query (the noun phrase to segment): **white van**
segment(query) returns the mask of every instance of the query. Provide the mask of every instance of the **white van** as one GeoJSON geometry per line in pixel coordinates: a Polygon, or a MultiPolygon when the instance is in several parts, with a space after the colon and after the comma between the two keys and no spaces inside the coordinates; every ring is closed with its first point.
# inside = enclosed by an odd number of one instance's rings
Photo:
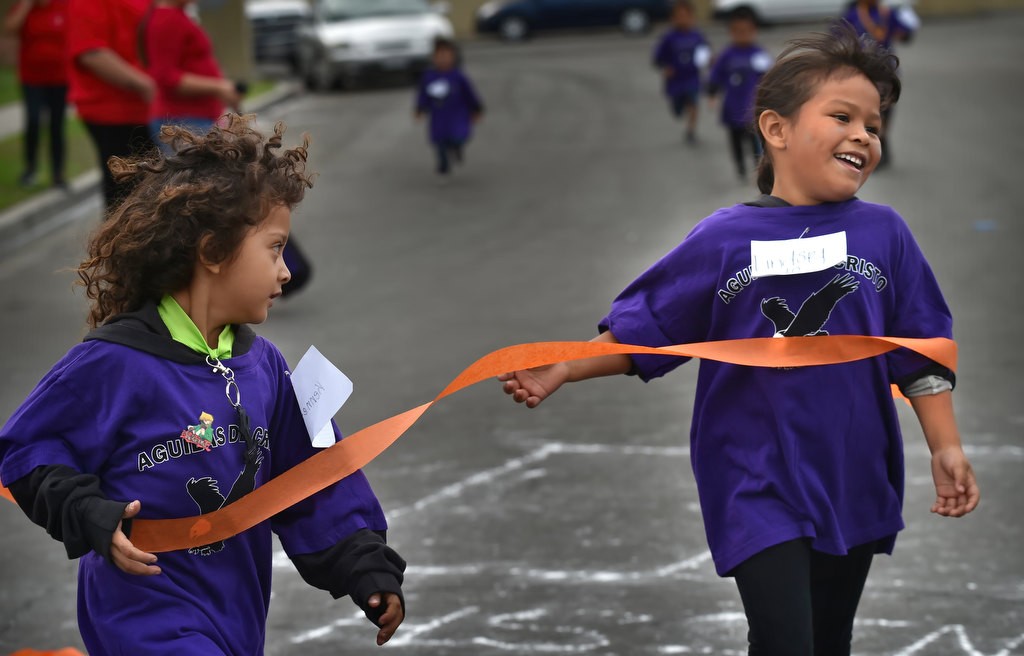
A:
{"type": "Polygon", "coordinates": [[[340,83],[351,84],[361,77],[383,72],[404,71],[415,76],[429,65],[436,37],[453,38],[454,31],[442,5],[431,5],[425,0],[313,0],[312,17],[299,29],[298,58],[300,72],[307,86],[315,90],[329,89],[340,83]]]}

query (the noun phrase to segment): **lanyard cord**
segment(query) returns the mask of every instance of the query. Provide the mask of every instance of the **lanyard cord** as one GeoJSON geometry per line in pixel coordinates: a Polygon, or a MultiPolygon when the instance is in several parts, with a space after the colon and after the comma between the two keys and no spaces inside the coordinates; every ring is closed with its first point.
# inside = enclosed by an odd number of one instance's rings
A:
{"type": "Polygon", "coordinates": [[[240,390],[235,380],[234,372],[213,355],[207,355],[206,362],[211,368],[213,373],[221,375],[226,382],[225,393],[229,402],[235,410],[237,415],[239,428],[247,446],[244,457],[246,465],[254,465],[258,454],[259,446],[253,438],[248,415],[241,404],[240,390]]]}

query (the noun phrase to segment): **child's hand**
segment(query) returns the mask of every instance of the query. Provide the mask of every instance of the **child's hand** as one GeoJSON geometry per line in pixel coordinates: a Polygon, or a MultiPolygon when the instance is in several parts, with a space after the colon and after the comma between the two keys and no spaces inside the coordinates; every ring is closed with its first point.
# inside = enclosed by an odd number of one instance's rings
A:
{"type": "Polygon", "coordinates": [[[404,612],[398,595],[391,593],[376,593],[371,595],[367,603],[372,608],[377,608],[384,604],[385,609],[378,619],[380,629],[376,638],[377,645],[381,646],[388,642],[404,619],[404,612]]]}
{"type": "Polygon", "coordinates": [[[504,392],[512,396],[516,403],[525,402],[528,408],[535,408],[568,380],[568,364],[563,362],[499,375],[498,380],[504,383],[503,388],[504,392]]]}
{"type": "Polygon", "coordinates": [[[973,470],[962,449],[958,447],[950,447],[936,452],[932,455],[932,471],[937,497],[930,511],[948,517],[960,517],[974,510],[979,501],[980,493],[973,470]]]}
{"type": "MultiPolygon", "coordinates": [[[[128,574],[148,576],[161,574],[160,568],[154,565],[157,560],[157,556],[137,549],[129,540],[122,530],[120,521],[113,535],[110,552],[112,560],[117,567],[128,574]]],[[[128,504],[121,519],[129,519],[137,515],[141,509],[141,502],[137,500],[128,504]]]]}
{"type": "Polygon", "coordinates": [[[675,76],[675,70],[671,67],[665,67],[662,70],[663,76],[666,80],[675,76]]]}

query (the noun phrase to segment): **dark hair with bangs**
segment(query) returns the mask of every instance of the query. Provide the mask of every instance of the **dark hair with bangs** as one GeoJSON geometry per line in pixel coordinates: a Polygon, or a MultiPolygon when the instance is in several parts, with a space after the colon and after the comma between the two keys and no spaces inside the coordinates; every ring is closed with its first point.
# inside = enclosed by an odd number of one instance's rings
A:
{"type": "Polygon", "coordinates": [[[134,159],[110,158],[109,165],[116,181],[135,183],[133,190],[91,236],[86,258],[77,269],[80,284],[91,301],[88,326],[97,327],[116,314],[137,310],[147,301],[159,301],[163,296],[189,285],[198,258],[215,264],[231,260],[248,231],[262,223],[274,206],[283,205],[290,209],[302,201],[306,189],[312,187],[312,177],[306,170],[309,136],[304,136],[302,145],[280,152],[285,125],[277,122],[273,135],[267,138],[253,127],[254,117],[228,114],[221,120],[226,124],[199,135],[179,126],[163,126],[160,139],[170,147],[170,154],[159,154],[134,159]]]}
{"type": "MultiPolygon", "coordinates": [[[[772,110],[784,117],[791,117],[814,95],[819,84],[836,74],[863,74],[879,92],[883,111],[895,104],[900,96],[901,84],[897,74],[899,62],[896,56],[869,37],[860,37],[850,23],[844,20],[834,24],[829,33],[817,33],[790,41],[774,65],[761,80],[755,97],[754,122],[758,137],[765,143],[759,127],[759,118],[764,111],[772,110]]],[[[770,194],[774,184],[774,173],[770,153],[766,147],[758,169],[757,182],[760,192],[770,194]]]]}

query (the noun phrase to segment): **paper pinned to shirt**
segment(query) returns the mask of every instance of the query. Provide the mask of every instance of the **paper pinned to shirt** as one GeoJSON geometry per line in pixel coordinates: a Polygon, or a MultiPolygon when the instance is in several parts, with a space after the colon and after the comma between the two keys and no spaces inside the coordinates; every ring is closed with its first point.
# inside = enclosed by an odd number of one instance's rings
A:
{"type": "Polygon", "coordinates": [[[751,276],[757,278],[780,275],[793,275],[825,270],[845,261],[847,257],[847,237],[845,231],[825,235],[785,240],[765,241],[751,240],[751,276]]]}
{"type": "Polygon", "coordinates": [[[349,398],[353,390],[353,382],[313,346],[310,347],[291,373],[292,383],[305,425],[313,446],[319,448],[329,447],[335,443],[335,439],[331,419],[349,398]]]}

